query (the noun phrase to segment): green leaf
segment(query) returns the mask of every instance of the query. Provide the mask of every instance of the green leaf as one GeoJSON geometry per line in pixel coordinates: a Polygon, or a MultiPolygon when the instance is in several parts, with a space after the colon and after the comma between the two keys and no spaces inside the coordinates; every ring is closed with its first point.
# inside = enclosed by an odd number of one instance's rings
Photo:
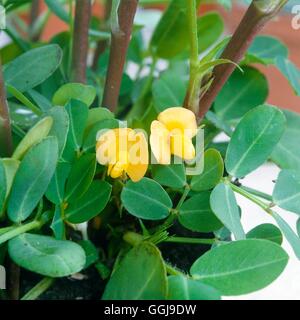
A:
{"type": "Polygon", "coordinates": [[[45,2],[49,9],[58,17],[63,21],[68,24],[69,24],[70,21],[68,12],[65,9],[63,5],[60,1],[54,0],[45,0],[45,2]]]}
{"type": "Polygon", "coordinates": [[[223,160],[221,155],[218,150],[212,149],[208,149],[204,154],[204,168],[203,172],[199,175],[192,178],[191,183],[191,189],[194,191],[204,191],[209,190],[215,187],[220,181],[223,176],[224,170],[224,165],[223,160]]]}
{"type": "Polygon", "coordinates": [[[54,95],[52,101],[53,105],[59,106],[63,106],[70,102],[70,100],[76,100],[80,101],[89,107],[92,104],[96,97],[96,89],[92,86],[86,85],[79,83],[67,83],[58,89],[54,95]]]}
{"type": "Polygon", "coordinates": [[[228,147],[225,162],[226,170],[233,176],[239,178],[243,177],[251,172],[260,166],[268,159],[276,145],[282,137],[285,127],[286,120],[283,113],[278,108],[266,105],[262,105],[248,112],[243,118],[238,125],[232,136],[231,140],[228,147]]]}
{"type": "Polygon", "coordinates": [[[28,151],[23,159],[17,172],[13,183],[10,197],[8,203],[8,216],[10,220],[16,223],[19,223],[28,218],[46,191],[54,173],[58,159],[58,147],[56,137],[47,137],[38,144],[34,146],[28,151]]]}
{"type": "Polygon", "coordinates": [[[250,47],[247,54],[246,59],[247,63],[255,62],[253,63],[259,62],[267,65],[270,64],[274,64],[277,57],[281,57],[288,58],[288,49],[279,39],[269,36],[261,35],[263,36],[257,36],[250,47]]]}
{"type": "Polygon", "coordinates": [[[51,116],[53,120],[53,125],[49,133],[50,136],[54,136],[57,138],[59,149],[59,155],[61,156],[64,150],[66,144],[69,128],[69,117],[67,112],[65,108],[59,107],[52,107],[48,112],[49,116],[51,116]]]}
{"type": "Polygon", "coordinates": [[[219,246],[201,256],[191,267],[191,273],[194,279],[202,281],[204,283],[212,286],[218,290],[224,295],[239,295],[249,293],[264,288],[272,282],[281,274],[288,262],[288,256],[284,250],[278,245],[271,241],[251,239],[247,240],[237,241],[219,246]]]}
{"type": "Polygon", "coordinates": [[[155,180],[162,185],[173,188],[179,189],[185,186],[186,184],[186,179],[185,168],[183,164],[179,164],[161,165],[152,165],[152,173],[154,180],[155,180]]]}
{"type": "Polygon", "coordinates": [[[294,64],[289,60],[283,57],[278,57],[276,60],[276,65],[277,67],[287,79],[297,95],[300,96],[300,80],[299,82],[300,76],[300,71],[296,65],[294,64]]]}
{"type": "Polygon", "coordinates": [[[165,267],[159,250],[152,244],[147,242],[143,242],[129,251],[120,264],[114,272],[105,289],[102,299],[107,300],[161,300],[166,298],[167,292],[167,281],[165,267]],[[119,288],[124,288],[124,290],[119,290],[119,288]]]}
{"type": "Polygon", "coordinates": [[[169,59],[177,55],[186,49],[188,45],[188,29],[186,4],[185,0],[173,0],[165,12],[154,31],[150,44],[150,45],[156,56],[162,58],[169,59]]]}
{"type": "Polygon", "coordinates": [[[275,148],[270,158],[283,169],[293,169],[300,170],[300,149],[298,145],[300,133],[300,114],[287,110],[283,110],[285,116],[287,120],[287,125],[283,135],[281,139],[275,148]]]}
{"type": "Polygon", "coordinates": [[[48,135],[52,127],[53,123],[53,118],[51,117],[45,117],[45,118],[41,120],[28,132],[15,150],[12,157],[13,159],[18,160],[22,159],[23,157],[30,148],[34,145],[38,143],[48,135]]]}
{"type": "Polygon", "coordinates": [[[102,130],[112,129],[119,128],[120,124],[118,120],[114,119],[109,119],[105,120],[101,120],[93,125],[84,139],[82,148],[83,152],[94,152],[96,148],[97,137],[99,132],[102,130]]]}
{"type": "Polygon", "coordinates": [[[281,230],[283,234],[291,246],[297,258],[300,260],[300,240],[296,233],[293,230],[286,221],[281,218],[277,213],[273,212],[272,215],[276,222],[278,226],[281,230]]]}
{"type": "Polygon", "coordinates": [[[237,204],[236,199],[234,193],[228,184],[222,183],[215,187],[211,194],[210,200],[210,204],[212,209],[215,214],[223,223],[234,235],[236,240],[245,239],[245,234],[242,225],[241,225],[239,208],[237,204]]]}
{"type": "Polygon", "coordinates": [[[30,234],[23,234],[9,241],[8,246],[8,251],[11,258],[18,265],[32,272],[51,277],[63,277],[71,275],[82,270],[85,264],[85,254],[83,249],[75,243],[70,241],[66,241],[56,240],[50,237],[46,236],[30,234]]]}
{"type": "Polygon", "coordinates": [[[165,190],[155,181],[148,178],[144,178],[136,183],[129,180],[123,189],[121,195],[121,199],[124,206],[127,211],[131,214],[139,218],[147,220],[160,220],[166,218],[170,213],[172,206],[172,202],[165,190]]]}
{"type": "Polygon", "coordinates": [[[64,223],[63,218],[62,209],[60,205],[55,206],[55,210],[52,222],[50,227],[53,231],[54,235],[57,240],[64,240],[65,238],[66,232],[64,223]]]}
{"type": "Polygon", "coordinates": [[[202,192],[196,195],[185,201],[180,209],[179,214],[179,221],[181,225],[188,229],[192,231],[203,232],[211,232],[219,229],[224,225],[220,221],[214,214],[211,209],[210,204],[210,192],[202,192]]]}
{"type": "Polygon", "coordinates": [[[88,118],[86,128],[86,133],[88,133],[95,124],[101,121],[106,120],[112,119],[114,118],[114,114],[107,109],[102,107],[97,107],[99,108],[93,108],[88,111],[88,118]]]}
{"type": "Polygon", "coordinates": [[[87,154],[82,156],[73,164],[69,177],[67,181],[65,197],[65,201],[70,202],[70,203],[75,201],[83,195],[88,189],[92,182],[96,169],[96,158],[95,154],[87,154]]]}
{"type": "Polygon", "coordinates": [[[20,161],[10,158],[4,158],[0,160],[1,161],[3,165],[5,170],[6,180],[6,199],[9,196],[11,189],[15,176],[20,164],[20,161]]]}
{"type": "Polygon", "coordinates": [[[98,250],[91,241],[87,240],[83,240],[79,242],[79,244],[83,249],[85,251],[86,259],[86,263],[84,267],[84,269],[85,269],[92,265],[99,260],[99,255],[98,250]]]}
{"type": "Polygon", "coordinates": [[[168,300],[220,300],[221,298],[220,294],[217,290],[210,286],[202,283],[198,281],[190,279],[184,276],[178,275],[180,276],[168,276],[168,300]]]}
{"type": "Polygon", "coordinates": [[[246,234],[247,239],[263,239],[267,240],[272,241],[280,245],[282,244],[283,239],[281,231],[275,226],[273,224],[265,223],[267,224],[262,224],[257,226],[251,230],[246,234]]]}
{"type": "Polygon", "coordinates": [[[259,71],[251,67],[243,67],[243,73],[237,69],[232,75],[222,89],[215,101],[214,108],[218,116],[224,120],[237,120],[250,110],[257,106],[262,104],[266,101],[268,94],[268,85],[266,77],[259,71]]]}
{"type": "Polygon", "coordinates": [[[72,166],[68,163],[62,162],[58,164],[55,173],[51,180],[45,195],[46,196],[48,200],[57,205],[59,205],[63,203],[65,191],[65,187],[66,181],[70,173],[71,167],[72,166]]]}
{"type": "Polygon", "coordinates": [[[199,52],[203,52],[212,46],[219,39],[223,32],[224,27],[224,23],[223,20],[219,14],[214,12],[210,12],[199,18],[198,19],[197,25],[198,31],[199,52]]]}
{"type": "Polygon", "coordinates": [[[5,201],[7,192],[7,188],[6,175],[4,166],[1,160],[0,161],[0,217],[1,217],[4,210],[5,201]]]}
{"type": "Polygon", "coordinates": [[[75,100],[71,100],[65,107],[68,113],[70,122],[70,126],[68,134],[67,143],[72,148],[74,148],[74,150],[79,150],[81,146],[84,132],[88,117],[88,109],[86,105],[79,101],[75,100]]]}
{"type": "Polygon", "coordinates": [[[60,64],[62,59],[62,51],[58,45],[52,44],[30,50],[20,56],[11,62],[4,66],[3,72],[4,72],[5,83],[11,85],[17,89],[21,92],[24,92],[37,86],[42,83],[53,74],[60,64]]]}
{"type": "Polygon", "coordinates": [[[280,207],[287,210],[295,213],[300,214],[300,175],[298,171],[294,170],[282,170],[279,175],[276,182],[275,188],[273,192],[273,202],[280,207]]]}
{"type": "Polygon", "coordinates": [[[69,205],[66,211],[66,219],[70,222],[75,224],[82,223],[88,221],[96,216],[103,211],[110,199],[112,188],[110,184],[104,181],[95,180],[91,184],[88,190],[79,198],[75,201],[69,205]]]}
{"type": "Polygon", "coordinates": [[[152,91],[155,110],[159,113],[170,107],[175,107],[182,106],[186,92],[187,87],[186,82],[180,79],[180,81],[174,81],[174,79],[178,79],[178,74],[173,71],[167,71],[162,74],[160,78],[154,80],[152,87],[152,91]]]}

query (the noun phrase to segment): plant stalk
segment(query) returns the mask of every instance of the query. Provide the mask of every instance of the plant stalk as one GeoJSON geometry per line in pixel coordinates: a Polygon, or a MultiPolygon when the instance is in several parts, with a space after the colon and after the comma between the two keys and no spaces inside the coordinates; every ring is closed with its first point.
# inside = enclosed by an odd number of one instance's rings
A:
{"type": "Polygon", "coordinates": [[[39,16],[41,5],[41,0],[33,0],[31,6],[30,12],[29,31],[29,36],[31,41],[35,42],[39,40],[40,36],[40,33],[34,34],[34,27],[37,20],[39,16]]]}
{"type": "Polygon", "coordinates": [[[198,73],[198,54],[199,50],[198,45],[197,17],[197,5],[196,0],[187,0],[187,8],[189,29],[190,47],[190,76],[188,88],[184,103],[184,107],[189,109],[196,113],[197,113],[199,106],[200,92],[200,88],[201,78],[198,73]]]}
{"type": "Polygon", "coordinates": [[[109,63],[107,74],[102,105],[114,112],[117,108],[120,90],[124,67],[125,65],[127,52],[131,36],[134,18],[137,8],[138,0],[120,0],[120,3],[117,12],[118,21],[113,22],[111,33],[111,43],[109,63]]]}
{"type": "Polygon", "coordinates": [[[213,244],[218,240],[214,239],[208,239],[194,238],[178,237],[172,236],[165,240],[164,242],[173,243],[177,243],[194,244],[202,244],[211,245],[213,244]]]}
{"type": "Polygon", "coordinates": [[[85,84],[86,82],[86,75],[87,63],[89,44],[89,28],[91,13],[91,0],[76,0],[75,15],[73,35],[72,54],[72,59],[71,78],[72,82],[82,83],[85,84]]]}
{"type": "Polygon", "coordinates": [[[37,298],[51,287],[55,280],[54,278],[50,278],[46,277],[43,279],[35,286],[22,297],[21,300],[36,300],[37,298]]]}
{"type": "MultiPolygon", "coordinates": [[[[241,61],[255,37],[262,29],[281,9],[287,2],[289,0],[253,0],[233,36],[221,56],[222,59],[227,59],[237,64],[241,61]]],[[[198,115],[200,120],[202,120],[214,101],[216,97],[236,67],[234,64],[222,64],[214,68],[212,77],[213,81],[208,91],[201,97],[199,104],[199,111],[198,115]]]]}

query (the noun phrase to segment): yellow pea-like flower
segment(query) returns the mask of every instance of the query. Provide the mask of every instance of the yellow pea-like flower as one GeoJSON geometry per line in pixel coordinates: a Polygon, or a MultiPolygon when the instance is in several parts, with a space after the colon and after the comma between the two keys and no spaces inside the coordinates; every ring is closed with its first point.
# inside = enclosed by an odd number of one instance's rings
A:
{"type": "Polygon", "coordinates": [[[97,159],[100,164],[108,166],[108,174],[113,178],[118,178],[126,174],[129,176],[132,181],[136,182],[142,179],[147,172],[149,159],[147,141],[143,133],[129,128],[119,128],[108,130],[101,134],[96,145],[96,153],[97,159]]]}
{"type": "Polygon", "coordinates": [[[195,157],[195,149],[192,142],[192,138],[197,135],[197,123],[195,115],[192,111],[181,107],[175,107],[167,109],[159,114],[157,120],[153,121],[151,125],[151,131],[150,142],[152,151],[158,163],[163,164],[170,164],[172,154],[185,160],[193,160],[195,157]]]}

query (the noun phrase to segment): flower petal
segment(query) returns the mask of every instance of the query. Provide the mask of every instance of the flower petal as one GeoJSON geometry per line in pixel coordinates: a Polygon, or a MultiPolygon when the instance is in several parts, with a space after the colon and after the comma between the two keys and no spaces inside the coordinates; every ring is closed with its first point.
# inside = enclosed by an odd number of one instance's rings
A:
{"type": "Polygon", "coordinates": [[[170,138],[169,132],[165,126],[165,125],[156,120],[152,122],[151,127],[150,143],[153,155],[154,155],[156,159],[159,164],[170,164],[171,160],[170,138]]]}
{"type": "Polygon", "coordinates": [[[183,135],[179,132],[176,133],[178,134],[172,134],[171,137],[171,152],[172,154],[185,160],[193,160],[195,157],[195,148],[192,142],[192,139],[184,135],[183,135]]]}
{"type": "Polygon", "coordinates": [[[197,133],[197,123],[195,114],[191,111],[187,109],[180,107],[175,107],[173,108],[169,108],[159,114],[158,119],[160,122],[164,124],[169,131],[171,131],[174,129],[180,129],[184,135],[191,138],[195,136],[197,133]]]}

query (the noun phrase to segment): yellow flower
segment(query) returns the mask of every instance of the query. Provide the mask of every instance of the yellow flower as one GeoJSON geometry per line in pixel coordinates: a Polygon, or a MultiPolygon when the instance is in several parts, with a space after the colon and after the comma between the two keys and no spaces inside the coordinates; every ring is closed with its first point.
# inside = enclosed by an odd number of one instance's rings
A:
{"type": "Polygon", "coordinates": [[[179,107],[166,109],[166,110],[159,114],[158,119],[152,122],[151,127],[151,131],[150,142],[152,151],[158,163],[163,164],[170,164],[172,154],[185,160],[191,160],[195,158],[195,149],[192,142],[192,138],[197,134],[197,123],[195,115],[193,112],[187,109],[179,107]]]}
{"type": "Polygon", "coordinates": [[[148,166],[148,146],[147,141],[143,133],[135,131],[129,128],[119,128],[108,130],[101,134],[97,141],[96,152],[97,159],[100,164],[108,166],[108,174],[113,178],[118,178],[124,175],[125,173],[135,182],[139,181],[146,173],[148,166]]]}

